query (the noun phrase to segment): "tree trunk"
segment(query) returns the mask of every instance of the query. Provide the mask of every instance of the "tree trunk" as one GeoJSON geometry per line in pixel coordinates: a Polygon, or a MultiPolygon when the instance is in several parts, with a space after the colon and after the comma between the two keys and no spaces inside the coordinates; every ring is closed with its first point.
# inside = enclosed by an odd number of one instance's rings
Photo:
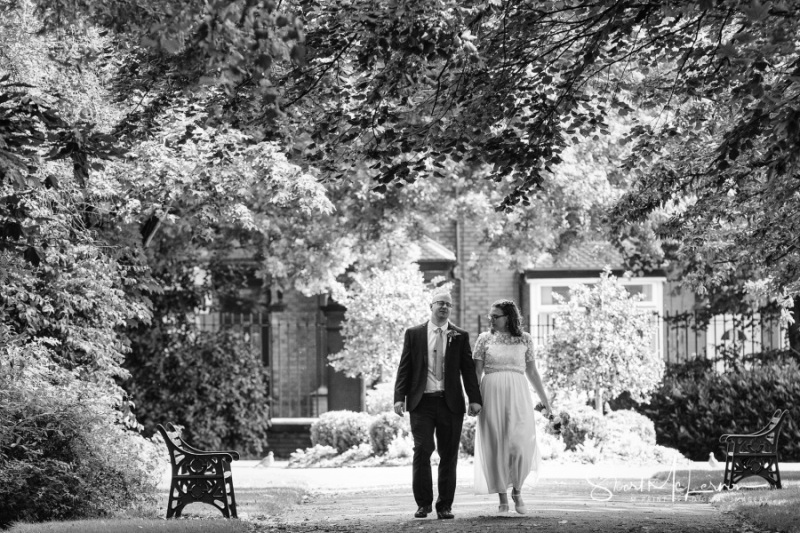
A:
{"type": "Polygon", "coordinates": [[[603,391],[599,386],[595,386],[595,408],[597,412],[603,415],[603,391]]]}
{"type": "Polygon", "coordinates": [[[800,297],[795,297],[793,301],[792,315],[794,319],[794,323],[790,324],[788,328],[788,337],[790,348],[796,358],[800,358],[800,297]]]}

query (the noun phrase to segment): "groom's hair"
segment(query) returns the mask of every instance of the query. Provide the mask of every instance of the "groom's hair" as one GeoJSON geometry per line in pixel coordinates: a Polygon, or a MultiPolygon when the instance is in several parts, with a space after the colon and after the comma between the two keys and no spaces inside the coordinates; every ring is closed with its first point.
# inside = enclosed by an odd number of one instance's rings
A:
{"type": "Polygon", "coordinates": [[[432,304],[439,301],[446,300],[452,303],[452,297],[450,293],[446,291],[435,291],[431,295],[430,304],[432,304]]]}

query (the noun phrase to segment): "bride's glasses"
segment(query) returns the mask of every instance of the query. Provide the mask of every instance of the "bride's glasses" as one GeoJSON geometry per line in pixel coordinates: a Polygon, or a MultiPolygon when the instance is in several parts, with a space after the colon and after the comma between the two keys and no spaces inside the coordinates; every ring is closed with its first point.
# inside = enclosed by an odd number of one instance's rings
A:
{"type": "Polygon", "coordinates": [[[493,321],[500,318],[507,316],[508,315],[496,315],[490,314],[486,317],[491,321],[493,321]]]}

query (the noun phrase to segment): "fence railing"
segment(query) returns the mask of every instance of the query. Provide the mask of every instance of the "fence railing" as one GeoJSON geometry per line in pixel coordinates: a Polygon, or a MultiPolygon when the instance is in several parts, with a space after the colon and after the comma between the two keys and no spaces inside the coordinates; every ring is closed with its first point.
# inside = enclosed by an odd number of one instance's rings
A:
{"type": "MultiPolygon", "coordinates": [[[[720,371],[765,352],[789,349],[787,331],[778,314],[771,312],[757,312],[750,314],[726,314],[712,315],[705,309],[678,313],[653,314],[657,333],[653,341],[653,348],[668,363],[679,363],[697,359],[713,361],[720,371]]],[[[542,313],[531,323],[531,333],[537,345],[544,345],[557,324],[557,315],[553,313],[542,313]]]]}
{"type": "Polygon", "coordinates": [[[314,417],[327,410],[327,397],[323,395],[325,379],[324,358],[319,356],[319,348],[325,346],[325,327],[313,320],[276,319],[265,313],[211,313],[197,316],[197,323],[200,330],[211,331],[233,327],[240,328],[245,338],[261,357],[270,377],[271,416],[276,417],[296,418],[301,417],[314,417]]]}

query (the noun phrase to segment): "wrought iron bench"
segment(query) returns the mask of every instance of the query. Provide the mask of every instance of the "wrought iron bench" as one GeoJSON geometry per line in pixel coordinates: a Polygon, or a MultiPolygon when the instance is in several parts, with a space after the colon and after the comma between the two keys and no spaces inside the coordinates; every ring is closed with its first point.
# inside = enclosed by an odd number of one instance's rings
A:
{"type": "Polygon", "coordinates": [[[768,425],[756,433],[750,434],[725,434],[720,437],[720,442],[725,444],[726,463],[723,481],[723,485],[729,489],[744,478],[757,475],[765,479],[773,488],[782,488],[778,463],[779,459],[778,443],[783,423],[788,411],[779,409],[774,412],[768,425]]]}
{"type": "Polygon", "coordinates": [[[220,510],[225,518],[237,518],[235,498],[230,464],[232,460],[239,460],[239,454],[235,451],[205,451],[194,448],[186,443],[181,437],[181,432],[168,422],[165,427],[159,424],[157,428],[163,437],[169,452],[171,467],[171,481],[166,518],[179,517],[186,504],[198,502],[210,504],[220,510]]]}

